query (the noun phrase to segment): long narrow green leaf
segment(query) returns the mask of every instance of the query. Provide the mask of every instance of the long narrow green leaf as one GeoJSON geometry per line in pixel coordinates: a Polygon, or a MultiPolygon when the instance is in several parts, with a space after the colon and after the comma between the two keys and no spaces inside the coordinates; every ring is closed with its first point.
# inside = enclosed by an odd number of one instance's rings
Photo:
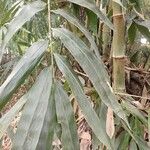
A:
{"type": "Polygon", "coordinates": [[[55,97],[56,109],[58,121],[58,123],[59,121],[62,127],[62,144],[64,149],[67,150],[79,150],[79,141],[77,135],[77,127],[76,127],[74,115],[72,107],[68,97],[66,93],[63,89],[60,83],[58,82],[57,81],[56,88],[55,97]]]}
{"type": "Polygon", "coordinates": [[[1,139],[5,131],[6,131],[12,120],[15,116],[20,111],[24,104],[25,104],[26,100],[25,96],[24,96],[9,110],[0,120],[0,139],[1,139]]]}
{"type": "Polygon", "coordinates": [[[112,108],[114,112],[128,124],[128,121],[126,117],[125,113],[120,105],[117,100],[114,94],[113,93],[111,86],[110,86],[108,78],[109,78],[107,73],[104,67],[102,60],[98,59],[89,49],[85,44],[83,41],[82,41],[72,33],[69,31],[63,28],[56,28],[58,29],[53,29],[54,36],[59,37],[65,46],[71,53],[74,57],[79,63],[85,72],[86,72],[98,93],[101,98],[101,99],[105,105],[112,108]]]}
{"type": "Polygon", "coordinates": [[[149,29],[145,26],[141,25],[138,21],[135,21],[135,25],[141,34],[146,38],[147,38],[148,41],[150,41],[150,33],[149,29]]]}
{"type": "Polygon", "coordinates": [[[0,61],[1,63],[2,56],[5,50],[5,48],[7,44],[14,34],[28,21],[38,12],[44,9],[45,7],[45,3],[41,1],[35,1],[29,4],[25,5],[24,5],[19,13],[10,23],[8,27],[8,29],[5,36],[4,35],[4,40],[2,42],[0,49],[0,61]]]}
{"type": "Polygon", "coordinates": [[[29,48],[28,48],[26,53],[25,54],[18,63],[13,70],[6,80],[2,85],[0,88],[0,111],[4,106],[9,100],[9,99],[17,88],[20,86],[25,79],[27,75],[29,75],[34,68],[35,66],[39,61],[43,55],[45,51],[48,46],[48,42],[46,41],[40,41],[35,43],[29,48]]]}
{"type": "Polygon", "coordinates": [[[124,106],[126,110],[134,116],[138,117],[147,127],[147,120],[138,109],[127,101],[123,101],[122,105],[124,106]]]}
{"type": "Polygon", "coordinates": [[[81,83],[77,77],[73,72],[73,70],[71,70],[71,67],[63,57],[57,54],[55,54],[55,59],[58,66],[61,71],[65,76],[78,102],[79,106],[80,106],[87,121],[89,125],[92,129],[94,133],[100,141],[108,147],[108,148],[113,149],[112,146],[111,142],[105,131],[101,125],[101,123],[96,113],[92,107],[89,101],[84,93],[83,89],[81,85],[81,83]]]}
{"type": "Polygon", "coordinates": [[[145,141],[135,134],[133,134],[135,133],[131,131],[126,125],[126,123],[125,125],[123,121],[122,123],[123,125],[125,130],[127,131],[134,140],[138,145],[140,150],[149,150],[150,149],[145,141]]]}
{"type": "Polygon", "coordinates": [[[99,9],[95,4],[94,1],[90,0],[66,0],[73,3],[74,3],[83,7],[85,7],[89,9],[95,13],[106,25],[112,29],[114,29],[113,25],[110,21],[99,9]]]}
{"type": "Polygon", "coordinates": [[[66,19],[71,23],[80,29],[84,34],[89,41],[91,45],[92,51],[93,49],[95,53],[98,58],[100,57],[100,55],[96,44],[92,36],[88,30],[79,20],[79,19],[68,12],[67,12],[62,9],[58,9],[58,10],[51,11],[54,12],[56,14],[58,14],[62,16],[66,19]]]}
{"type": "MultiPolygon", "coordinates": [[[[38,144],[40,136],[41,135],[45,119],[46,113],[49,108],[48,107],[49,99],[51,91],[52,83],[52,73],[49,68],[45,68],[40,74],[38,78],[32,88],[29,92],[26,98],[27,98],[27,100],[26,105],[25,105],[23,110],[21,119],[18,126],[17,131],[14,138],[13,144],[13,149],[15,150],[28,149],[35,150],[38,144]]],[[[48,135],[48,130],[47,133],[48,135]]]]}
{"type": "Polygon", "coordinates": [[[43,125],[42,131],[39,139],[38,144],[36,148],[36,150],[53,150],[52,144],[54,135],[54,132],[57,125],[57,118],[56,113],[55,102],[54,95],[55,91],[55,87],[54,84],[52,84],[51,93],[49,100],[48,107],[47,105],[48,109],[46,113],[45,118],[43,125]]]}

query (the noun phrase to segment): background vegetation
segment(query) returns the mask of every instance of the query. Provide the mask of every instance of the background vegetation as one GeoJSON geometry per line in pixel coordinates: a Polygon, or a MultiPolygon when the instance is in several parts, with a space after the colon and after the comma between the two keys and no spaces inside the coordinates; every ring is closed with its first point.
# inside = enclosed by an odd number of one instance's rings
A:
{"type": "Polygon", "coordinates": [[[150,11],[149,13],[150,4],[149,0],[46,0],[0,0],[0,104],[0,109],[1,113],[0,124],[0,136],[2,149],[27,150],[45,150],[49,149],[79,150],[103,150],[107,149],[116,150],[149,150],[150,148],[150,83],[150,47],[149,43],[150,39],[150,11]]]}

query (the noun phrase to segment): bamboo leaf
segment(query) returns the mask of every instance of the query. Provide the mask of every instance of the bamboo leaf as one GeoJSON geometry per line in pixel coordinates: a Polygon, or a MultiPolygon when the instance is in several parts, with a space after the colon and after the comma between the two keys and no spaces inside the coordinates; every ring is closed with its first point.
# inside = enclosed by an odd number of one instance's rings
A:
{"type": "Polygon", "coordinates": [[[90,31],[95,35],[97,35],[97,32],[99,31],[97,31],[99,23],[98,24],[99,20],[96,14],[90,10],[87,9],[86,11],[87,21],[87,27],[89,30],[90,31]]]}
{"type": "Polygon", "coordinates": [[[122,122],[124,128],[130,135],[138,145],[139,147],[139,149],[145,150],[149,150],[149,148],[146,142],[138,136],[135,134],[133,133],[135,132],[133,132],[126,126],[127,125],[122,122]]]}
{"type": "Polygon", "coordinates": [[[123,101],[122,106],[123,104],[123,108],[124,106],[126,110],[132,114],[132,115],[138,117],[147,127],[147,120],[137,108],[128,102],[126,98],[124,99],[127,101],[123,101]]]}
{"type": "Polygon", "coordinates": [[[14,68],[13,70],[4,83],[1,85],[0,90],[0,110],[2,109],[9,100],[12,95],[17,88],[22,84],[25,79],[27,75],[29,75],[34,68],[35,66],[39,61],[43,55],[45,51],[48,46],[48,42],[46,41],[38,41],[40,42],[36,42],[29,48],[28,48],[25,54],[14,68]]]}
{"type": "Polygon", "coordinates": [[[58,14],[62,16],[66,19],[71,23],[80,29],[84,34],[89,41],[91,45],[92,51],[93,49],[95,53],[98,58],[100,57],[99,51],[95,42],[92,36],[86,27],[80,22],[78,18],[74,16],[70,13],[63,10],[63,9],[60,9],[52,11],[53,12],[56,14],[58,14]]]}
{"type": "MultiPolygon", "coordinates": [[[[14,143],[13,148],[15,150],[25,149],[29,149],[33,150],[36,149],[37,146],[40,138],[41,133],[42,135],[42,130],[45,123],[49,123],[51,116],[49,116],[49,120],[45,119],[45,117],[49,108],[49,102],[51,103],[49,100],[51,91],[52,83],[52,73],[49,68],[47,68],[43,70],[38,77],[38,78],[33,86],[26,96],[27,100],[26,105],[25,105],[23,110],[21,119],[18,126],[17,131],[14,138],[13,145],[14,143]]],[[[47,136],[48,134],[49,133],[47,129],[47,136]]]]}
{"type": "Polygon", "coordinates": [[[53,150],[52,148],[52,144],[54,135],[54,131],[56,127],[57,123],[57,118],[56,114],[55,101],[54,97],[55,89],[54,84],[52,84],[51,91],[51,93],[49,101],[47,108],[48,108],[46,113],[45,118],[43,125],[43,127],[41,131],[40,137],[37,145],[36,150],[53,150]]]}
{"type": "Polygon", "coordinates": [[[114,29],[113,25],[110,21],[99,9],[95,4],[94,1],[90,0],[66,0],[68,1],[81,6],[87,8],[95,13],[106,25],[112,29],[114,29]]]}
{"type": "Polygon", "coordinates": [[[73,70],[71,70],[71,67],[63,57],[57,54],[55,54],[55,59],[58,66],[61,71],[65,76],[78,102],[78,103],[82,110],[85,117],[89,125],[92,129],[94,133],[100,141],[108,147],[108,148],[113,149],[112,146],[111,142],[105,131],[101,125],[101,123],[96,113],[92,107],[89,101],[84,93],[83,89],[81,85],[81,83],[77,77],[73,72],[73,70]]]}
{"type": "Polygon", "coordinates": [[[7,129],[13,119],[21,109],[25,103],[26,101],[26,99],[24,95],[9,111],[0,119],[0,139],[1,139],[4,133],[7,129]]]}
{"type": "Polygon", "coordinates": [[[5,50],[5,48],[6,46],[9,41],[18,30],[28,21],[38,12],[44,9],[45,7],[45,3],[41,1],[35,1],[31,3],[23,6],[21,10],[18,14],[10,23],[8,27],[8,29],[4,37],[4,41],[3,39],[0,49],[0,61],[1,63],[2,56],[5,50]]]}
{"type": "Polygon", "coordinates": [[[135,40],[136,36],[137,29],[135,23],[133,22],[130,26],[128,30],[128,37],[131,44],[133,44],[135,40]]]}
{"type": "Polygon", "coordinates": [[[59,121],[62,127],[62,144],[64,149],[67,150],[79,150],[79,144],[77,134],[77,127],[76,127],[74,115],[71,104],[68,97],[66,93],[63,89],[60,83],[57,82],[56,86],[55,97],[56,109],[58,121],[58,123],[59,121]]]}
{"type": "Polygon", "coordinates": [[[85,72],[86,72],[94,86],[105,105],[112,108],[114,112],[128,124],[128,121],[126,117],[125,113],[120,105],[117,101],[115,96],[109,83],[109,77],[104,67],[102,60],[98,59],[81,40],[72,33],[69,31],[63,28],[56,28],[58,29],[53,29],[53,33],[55,37],[59,37],[65,46],[71,53],[79,63],[85,72]]]}
{"type": "Polygon", "coordinates": [[[148,41],[150,41],[150,32],[148,28],[140,24],[136,21],[135,24],[140,33],[146,38],[147,38],[148,41]]]}

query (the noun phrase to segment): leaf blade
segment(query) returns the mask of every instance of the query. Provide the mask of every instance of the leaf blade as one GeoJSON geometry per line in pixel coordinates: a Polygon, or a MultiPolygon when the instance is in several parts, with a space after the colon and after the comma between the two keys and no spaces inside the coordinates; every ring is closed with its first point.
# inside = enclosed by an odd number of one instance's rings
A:
{"type": "Polygon", "coordinates": [[[79,146],[77,134],[77,127],[76,127],[74,115],[71,104],[68,97],[66,93],[63,89],[60,83],[58,82],[57,81],[56,86],[55,99],[58,122],[60,122],[60,123],[62,127],[62,140],[63,148],[67,150],[71,150],[69,149],[75,150],[79,150],[79,146]]]}
{"type": "Polygon", "coordinates": [[[89,9],[95,13],[108,27],[111,27],[109,28],[113,30],[114,29],[113,25],[110,21],[99,9],[93,2],[94,1],[86,0],[67,0],[67,1],[74,3],[83,7],[85,7],[89,9]]]}
{"type": "Polygon", "coordinates": [[[47,69],[46,67],[40,74],[38,78],[33,86],[27,95],[27,98],[28,100],[23,110],[23,114],[19,123],[17,131],[15,135],[13,143],[14,143],[13,148],[13,149],[17,150],[22,149],[36,149],[36,147],[38,144],[39,138],[42,131],[42,129],[45,117],[48,107],[50,93],[52,85],[52,74],[48,67],[47,69]]]}
{"type": "Polygon", "coordinates": [[[5,50],[5,48],[7,44],[12,37],[23,25],[25,23],[31,19],[35,14],[43,9],[44,9],[45,5],[45,3],[41,1],[35,1],[31,3],[23,6],[22,9],[17,16],[13,19],[11,23],[9,24],[8,29],[5,36],[3,41],[2,42],[0,49],[0,61],[1,63],[2,56],[5,50]]]}
{"type": "Polygon", "coordinates": [[[48,46],[48,41],[38,41],[40,42],[36,42],[29,48],[28,48],[26,53],[25,54],[18,63],[13,70],[6,80],[2,85],[0,88],[0,110],[2,109],[5,104],[9,101],[9,99],[17,88],[19,87],[26,77],[34,68],[35,66],[39,61],[43,55],[45,51],[48,46]]]}
{"type": "Polygon", "coordinates": [[[56,14],[58,14],[62,16],[66,19],[71,23],[80,29],[84,34],[89,41],[91,45],[91,47],[94,51],[97,57],[99,58],[100,56],[98,48],[92,36],[88,30],[79,20],[79,19],[68,12],[67,12],[62,9],[59,9],[51,11],[56,14]]]}
{"type": "Polygon", "coordinates": [[[77,37],[72,33],[66,29],[62,28],[54,28],[53,31],[54,37],[59,37],[63,43],[65,47],[69,50],[74,57],[79,63],[83,69],[87,74],[89,78],[93,84],[98,93],[105,105],[112,108],[115,113],[121,118],[129,125],[127,120],[126,115],[119,103],[118,103],[116,98],[109,83],[109,78],[108,74],[105,69],[104,65],[102,61],[92,54],[88,47],[77,37]]]}
{"type": "Polygon", "coordinates": [[[75,75],[71,69],[71,68],[65,59],[61,56],[57,54],[55,54],[55,59],[58,66],[61,71],[65,76],[76,98],[78,102],[79,106],[80,106],[87,121],[89,125],[92,129],[95,134],[101,142],[108,146],[108,148],[112,149],[112,145],[109,138],[108,137],[103,127],[100,127],[101,123],[97,115],[93,109],[90,103],[86,97],[84,93],[83,89],[79,80],[75,75]]]}

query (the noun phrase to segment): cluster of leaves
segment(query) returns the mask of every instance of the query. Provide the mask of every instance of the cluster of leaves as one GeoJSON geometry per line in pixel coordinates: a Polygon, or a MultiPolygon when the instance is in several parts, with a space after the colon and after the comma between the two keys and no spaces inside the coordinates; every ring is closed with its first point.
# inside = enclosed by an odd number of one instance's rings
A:
{"type": "MultiPolygon", "coordinates": [[[[138,129],[143,125],[147,128],[148,126],[148,120],[132,103],[133,100],[129,97],[117,97],[114,93],[111,87],[110,79],[100,55],[98,44],[98,26],[99,19],[112,30],[114,29],[113,25],[106,15],[100,10],[92,0],[67,0],[67,2],[60,2],[66,9],[59,9],[51,11],[53,19],[57,22],[55,25],[64,22],[66,23],[66,28],[52,28],[52,34],[55,39],[60,39],[61,43],[57,40],[49,41],[47,40],[48,34],[48,26],[46,11],[47,13],[46,4],[42,1],[39,0],[21,5],[18,1],[15,6],[9,8],[9,13],[13,15],[7,19],[1,23],[3,27],[8,23],[7,27],[2,40],[0,48],[0,61],[3,62],[2,56],[6,51],[7,47],[14,48],[19,47],[10,45],[12,39],[13,42],[17,41],[18,42],[22,57],[17,63],[5,81],[1,81],[2,84],[0,88],[0,110],[2,110],[11,99],[12,96],[38,64],[43,62],[41,61],[45,59],[45,54],[47,50],[51,52],[51,58],[47,60],[52,62],[50,66],[44,68],[38,76],[34,84],[30,89],[0,120],[0,138],[1,138],[16,114],[21,110],[22,112],[22,116],[17,128],[17,132],[13,137],[13,149],[17,150],[22,149],[53,149],[52,144],[55,137],[59,138],[64,149],[73,150],[79,150],[79,142],[76,124],[72,106],[67,92],[73,93],[78,104],[81,109],[83,114],[95,137],[93,147],[98,147],[103,145],[109,149],[122,149],[126,148],[135,149],[141,149],[148,150],[149,148],[147,144],[143,139],[143,131],[138,129]],[[86,74],[98,96],[97,96],[94,104],[98,110],[98,113],[92,106],[84,91],[84,86],[81,82],[70,63],[66,58],[68,55],[73,57],[83,69],[86,74]],[[115,122],[110,128],[115,128],[116,133],[110,133],[106,128],[106,124],[110,123],[109,116],[105,118],[107,111],[110,107],[115,114],[115,120],[113,116],[111,116],[115,122]],[[68,92],[63,89],[64,84],[55,78],[55,73],[58,69],[61,71],[70,87],[68,92]],[[65,20],[61,21],[59,20],[57,15],[61,15],[65,20]],[[87,16],[88,20],[87,22],[80,21],[87,16]],[[64,54],[63,49],[70,53],[65,53],[65,57],[61,55],[64,54]],[[83,14],[77,14],[78,10],[83,12],[83,14]],[[69,6],[74,11],[68,11],[69,6]],[[54,48],[59,47],[60,51],[54,48]],[[122,99],[119,104],[118,99],[122,99]],[[45,38],[42,40],[38,40],[41,38],[45,38]],[[25,47],[29,47],[25,51],[25,47]],[[94,21],[89,20],[94,18],[94,21]]],[[[130,10],[128,34],[129,36],[129,42],[133,43],[135,40],[137,30],[149,39],[150,34],[148,29],[144,24],[144,22],[140,22],[137,12],[139,12],[137,2],[133,6],[133,1],[129,1],[131,6],[136,9],[130,10]]],[[[113,0],[117,3],[124,8],[124,6],[121,1],[113,0]]],[[[105,2],[102,7],[107,7],[108,2],[105,2]]],[[[54,4],[58,7],[55,3],[60,3],[56,1],[54,4]]]]}

